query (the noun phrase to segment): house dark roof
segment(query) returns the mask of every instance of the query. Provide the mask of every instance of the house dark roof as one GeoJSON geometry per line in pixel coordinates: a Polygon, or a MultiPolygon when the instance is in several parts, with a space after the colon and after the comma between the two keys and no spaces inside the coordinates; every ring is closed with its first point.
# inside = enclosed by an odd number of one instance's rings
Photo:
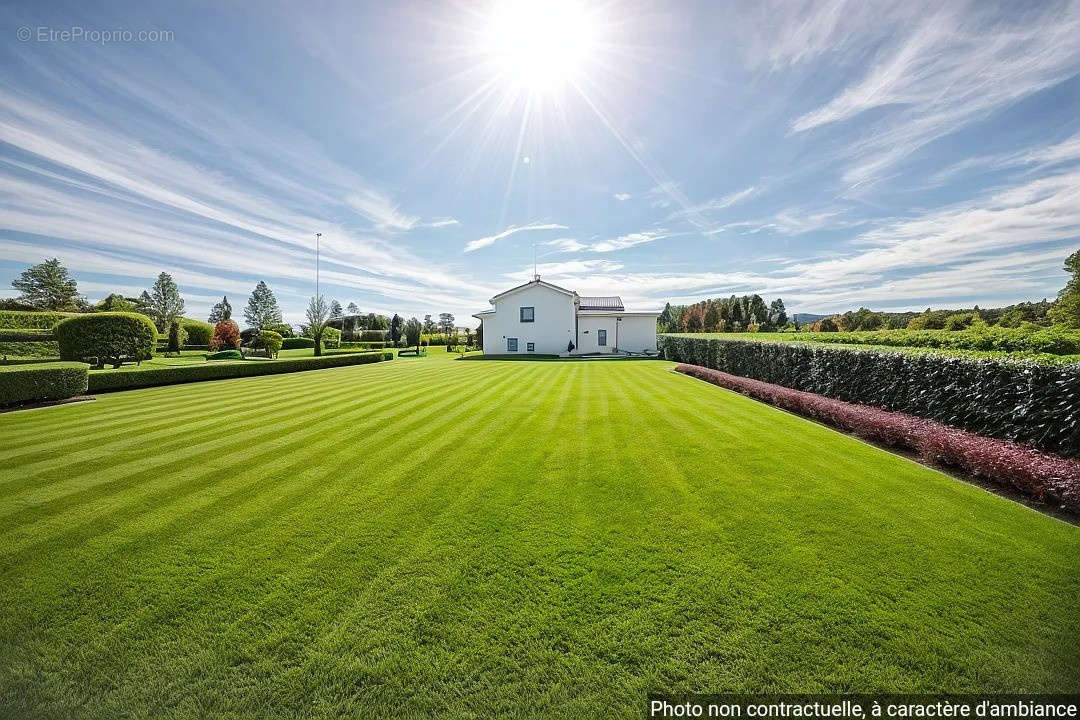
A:
{"type": "Polygon", "coordinates": [[[581,296],[579,303],[579,309],[586,310],[623,311],[625,310],[621,297],[617,296],[581,296]]]}

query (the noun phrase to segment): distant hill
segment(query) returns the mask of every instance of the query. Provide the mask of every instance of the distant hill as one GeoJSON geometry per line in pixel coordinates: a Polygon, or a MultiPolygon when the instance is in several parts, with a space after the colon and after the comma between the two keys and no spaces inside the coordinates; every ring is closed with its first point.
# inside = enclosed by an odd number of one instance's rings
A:
{"type": "Polygon", "coordinates": [[[808,313],[795,313],[793,316],[794,320],[800,324],[811,324],[817,321],[831,316],[832,315],[827,315],[808,313]]]}

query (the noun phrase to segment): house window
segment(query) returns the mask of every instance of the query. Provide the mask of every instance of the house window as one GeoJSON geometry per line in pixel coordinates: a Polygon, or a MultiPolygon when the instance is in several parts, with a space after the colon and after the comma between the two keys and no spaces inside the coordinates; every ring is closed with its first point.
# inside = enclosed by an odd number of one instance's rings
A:
{"type": "Polygon", "coordinates": [[[531,342],[527,342],[527,352],[531,352],[535,351],[535,343],[531,342]]]}
{"type": "Polygon", "coordinates": [[[520,315],[520,322],[534,322],[534,307],[520,307],[519,311],[520,315]]]}
{"type": "Polygon", "coordinates": [[[605,329],[598,329],[597,334],[597,340],[598,346],[607,346],[607,337],[605,329]]]}
{"type": "Polygon", "coordinates": [[[518,338],[507,338],[507,348],[508,352],[518,352],[518,338]]]}

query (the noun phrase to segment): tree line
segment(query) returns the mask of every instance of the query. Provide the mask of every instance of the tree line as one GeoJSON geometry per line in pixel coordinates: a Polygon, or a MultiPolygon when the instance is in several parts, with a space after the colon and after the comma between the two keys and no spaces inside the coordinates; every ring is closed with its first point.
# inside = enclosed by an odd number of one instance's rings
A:
{"type": "Polygon", "coordinates": [[[1053,301],[1022,302],[996,308],[934,309],[929,307],[922,311],[891,312],[875,311],[865,307],[828,316],[815,316],[812,322],[800,323],[797,315],[788,316],[782,300],[777,299],[768,304],[757,294],[730,297],[726,299],[709,299],[688,305],[667,304],[658,318],[658,332],[693,333],[780,331],[813,331],[817,332],[862,331],[893,329],[928,330],[958,330],[991,325],[1007,328],[1057,325],[1068,329],[1080,329],[1080,249],[1067,257],[1063,265],[1070,278],[1053,301]]]}
{"type": "MultiPolygon", "coordinates": [[[[161,272],[151,287],[134,297],[127,297],[120,293],[111,293],[93,305],[79,292],[77,282],[56,257],[26,268],[11,284],[20,293],[17,298],[0,299],[0,310],[43,310],[69,312],[133,312],[151,317],[159,333],[170,333],[184,316],[186,306],[177,284],[169,273],[161,272]]],[[[345,339],[354,339],[366,331],[382,331],[394,345],[405,341],[408,323],[415,319],[419,334],[457,340],[454,314],[441,312],[435,321],[429,314],[422,322],[414,317],[408,320],[396,313],[390,316],[372,312],[364,314],[354,301],[344,306],[337,300],[321,296],[311,298],[305,311],[305,322],[300,325],[300,335],[316,339],[316,349],[320,348],[322,338],[329,330],[345,339]]],[[[293,334],[292,326],[284,323],[282,311],[274,293],[265,281],[259,281],[248,298],[242,314],[248,328],[237,335],[258,344],[261,332],[269,330],[290,338],[293,334]]],[[[233,323],[233,307],[226,295],[212,307],[207,320],[209,324],[233,323]]],[[[472,345],[474,334],[467,330],[464,344],[472,345]]]]}
{"type": "Polygon", "coordinates": [[[757,294],[738,296],[733,295],[725,299],[708,299],[689,305],[672,305],[668,302],[658,318],[658,331],[696,333],[777,331],[788,327],[789,319],[782,299],[778,298],[768,304],[757,294]]]}

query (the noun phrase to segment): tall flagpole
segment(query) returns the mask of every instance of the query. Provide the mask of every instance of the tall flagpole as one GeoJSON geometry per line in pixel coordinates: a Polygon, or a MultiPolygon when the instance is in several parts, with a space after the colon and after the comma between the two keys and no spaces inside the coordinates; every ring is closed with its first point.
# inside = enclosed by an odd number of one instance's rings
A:
{"type": "Polygon", "coordinates": [[[315,233],[316,239],[316,300],[318,303],[319,295],[319,243],[321,236],[321,232],[315,233]]]}

